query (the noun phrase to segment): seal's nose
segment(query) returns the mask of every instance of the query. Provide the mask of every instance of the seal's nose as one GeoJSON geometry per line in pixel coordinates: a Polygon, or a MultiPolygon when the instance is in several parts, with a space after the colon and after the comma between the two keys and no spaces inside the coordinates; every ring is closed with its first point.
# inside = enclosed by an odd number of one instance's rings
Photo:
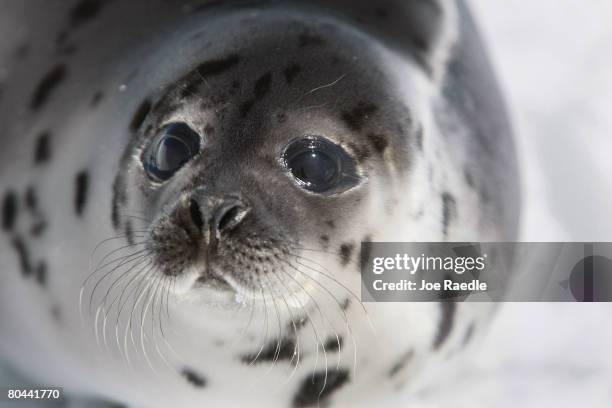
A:
{"type": "Polygon", "coordinates": [[[249,208],[241,197],[237,195],[226,196],[222,197],[202,197],[195,194],[190,201],[190,212],[191,220],[196,228],[201,231],[209,230],[214,237],[220,238],[223,233],[226,233],[238,226],[249,212],[249,208]]]}

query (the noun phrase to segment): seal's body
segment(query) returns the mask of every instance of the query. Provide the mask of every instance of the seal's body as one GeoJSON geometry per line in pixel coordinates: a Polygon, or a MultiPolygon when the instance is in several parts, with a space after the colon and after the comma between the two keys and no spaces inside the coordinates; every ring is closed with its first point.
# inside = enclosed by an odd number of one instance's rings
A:
{"type": "Polygon", "coordinates": [[[437,366],[456,353],[485,325],[491,306],[483,303],[360,304],[358,296],[361,241],[502,241],[515,239],[518,213],[517,174],[511,134],[498,90],[469,16],[462,3],[430,1],[345,1],[109,2],[85,0],[64,10],[24,7],[28,36],[17,44],[0,95],[2,227],[0,238],[0,352],[37,381],[138,406],[199,406],[207,404],[274,406],[371,403],[397,389],[414,390],[439,373],[437,366]]]}

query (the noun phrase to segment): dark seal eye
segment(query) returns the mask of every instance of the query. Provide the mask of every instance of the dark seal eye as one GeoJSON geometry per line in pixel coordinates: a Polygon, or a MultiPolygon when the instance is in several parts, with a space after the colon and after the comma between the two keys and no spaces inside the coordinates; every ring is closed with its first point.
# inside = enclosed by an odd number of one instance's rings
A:
{"type": "Polygon", "coordinates": [[[174,123],[166,126],[160,132],[145,151],[143,158],[144,167],[151,178],[160,182],[165,181],[172,177],[175,173],[198,153],[200,149],[200,136],[186,124],[182,123],[174,123]]]}
{"type": "Polygon", "coordinates": [[[293,142],[286,148],[283,158],[284,165],[291,173],[301,187],[312,192],[332,194],[346,190],[355,185],[359,180],[353,160],[341,147],[325,139],[317,137],[308,137],[293,142]]]}

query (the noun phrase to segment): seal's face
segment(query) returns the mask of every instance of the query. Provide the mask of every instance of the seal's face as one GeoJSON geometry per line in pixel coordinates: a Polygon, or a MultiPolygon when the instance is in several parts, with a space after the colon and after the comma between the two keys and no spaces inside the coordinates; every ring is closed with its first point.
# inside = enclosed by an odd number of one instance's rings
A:
{"type": "Polygon", "coordinates": [[[334,263],[325,267],[335,270],[356,260],[355,252],[359,240],[343,245],[340,241],[347,231],[377,231],[381,217],[362,217],[371,205],[372,188],[381,183],[385,172],[405,173],[409,167],[413,125],[404,98],[393,85],[374,51],[359,50],[360,37],[331,25],[308,26],[294,21],[279,22],[275,29],[250,37],[248,30],[225,47],[225,52],[207,56],[198,66],[165,89],[155,100],[124,162],[125,186],[131,211],[145,214],[149,251],[152,255],[156,273],[183,279],[189,276],[195,284],[256,295],[269,286],[298,287],[303,278],[298,264],[305,251],[334,252],[334,263]]]}

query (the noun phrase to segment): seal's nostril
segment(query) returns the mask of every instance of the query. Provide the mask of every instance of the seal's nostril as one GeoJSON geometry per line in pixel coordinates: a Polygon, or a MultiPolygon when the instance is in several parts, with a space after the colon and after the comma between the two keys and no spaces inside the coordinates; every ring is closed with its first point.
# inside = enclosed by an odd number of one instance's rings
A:
{"type": "Polygon", "coordinates": [[[190,201],[190,215],[193,222],[195,226],[198,230],[202,230],[204,223],[201,211],[199,205],[196,200],[192,199],[190,201]]]}
{"type": "Polygon", "coordinates": [[[237,202],[233,204],[225,206],[219,209],[216,217],[216,222],[217,230],[221,232],[229,230],[233,228],[240,223],[246,214],[246,208],[237,202]]]}
{"type": "Polygon", "coordinates": [[[218,222],[218,228],[220,231],[224,229],[234,221],[237,217],[239,212],[239,208],[238,206],[234,206],[225,212],[220,218],[218,222]]]}

